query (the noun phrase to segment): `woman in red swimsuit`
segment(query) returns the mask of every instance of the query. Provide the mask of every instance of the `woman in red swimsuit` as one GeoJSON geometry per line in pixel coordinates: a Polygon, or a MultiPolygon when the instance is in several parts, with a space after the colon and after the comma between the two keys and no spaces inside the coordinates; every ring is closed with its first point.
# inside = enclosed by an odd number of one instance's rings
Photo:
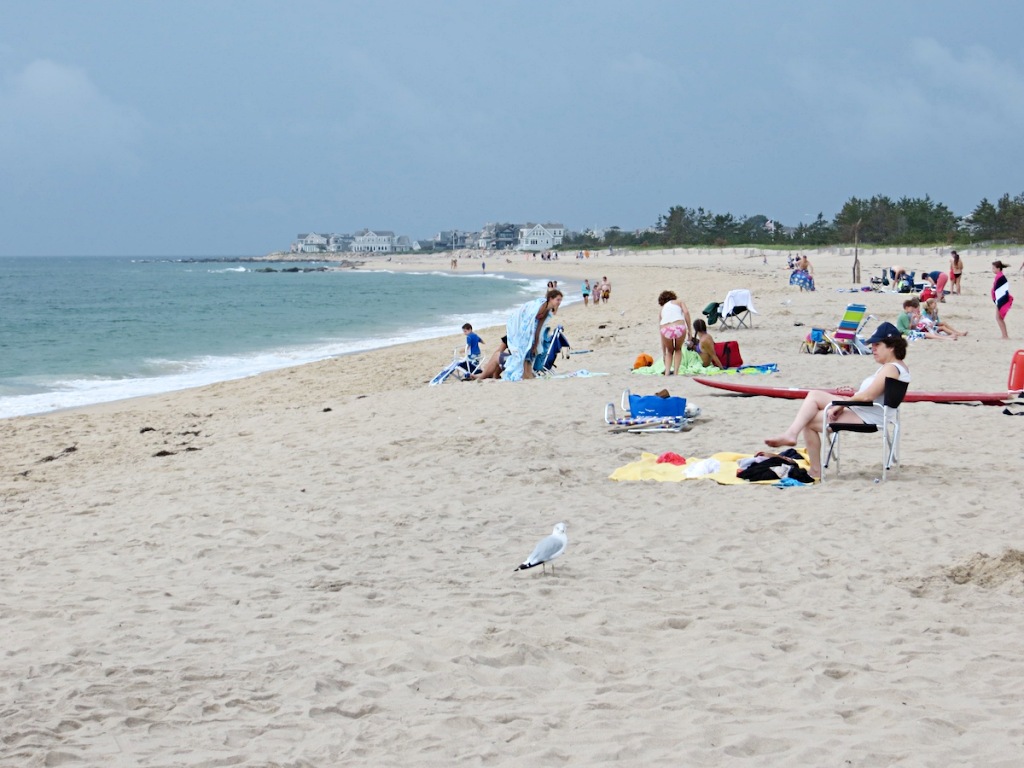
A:
{"type": "Polygon", "coordinates": [[[957,251],[953,250],[951,253],[950,268],[950,291],[957,295],[961,295],[961,279],[963,268],[963,263],[957,251]]]}

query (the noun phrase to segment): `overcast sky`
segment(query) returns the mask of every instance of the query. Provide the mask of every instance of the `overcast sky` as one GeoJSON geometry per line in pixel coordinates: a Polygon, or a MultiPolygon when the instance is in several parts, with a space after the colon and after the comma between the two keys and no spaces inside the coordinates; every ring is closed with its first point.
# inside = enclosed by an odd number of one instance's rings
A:
{"type": "Polygon", "coordinates": [[[468,0],[268,1],[0,0],[0,255],[255,255],[286,248],[299,232],[352,232],[368,226],[424,239],[443,229],[477,230],[488,221],[557,221],[572,229],[616,225],[630,230],[651,225],[674,204],[742,215],[762,214],[788,225],[835,214],[850,196],[931,197],[964,216],[982,199],[1024,193],[1024,4],[1016,2],[830,2],[687,2],[683,0],[468,0]]]}

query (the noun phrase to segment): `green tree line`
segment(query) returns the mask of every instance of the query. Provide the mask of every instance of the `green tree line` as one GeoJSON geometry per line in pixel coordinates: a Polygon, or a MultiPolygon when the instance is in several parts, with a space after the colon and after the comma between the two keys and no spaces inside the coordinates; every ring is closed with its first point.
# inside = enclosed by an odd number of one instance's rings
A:
{"type": "Polygon", "coordinates": [[[903,197],[897,200],[879,194],[867,199],[851,197],[830,221],[820,212],[813,222],[789,226],[763,215],[737,216],[730,213],[718,214],[706,209],[675,206],[658,218],[655,227],[631,233],[612,226],[599,237],[593,233],[575,234],[565,240],[562,247],[681,246],[786,245],[799,248],[858,242],[878,246],[936,244],[962,245],[987,242],[1024,243],[1024,197],[1023,193],[1012,197],[1006,193],[994,203],[984,198],[967,216],[959,217],[946,206],[931,199],[903,197]]]}

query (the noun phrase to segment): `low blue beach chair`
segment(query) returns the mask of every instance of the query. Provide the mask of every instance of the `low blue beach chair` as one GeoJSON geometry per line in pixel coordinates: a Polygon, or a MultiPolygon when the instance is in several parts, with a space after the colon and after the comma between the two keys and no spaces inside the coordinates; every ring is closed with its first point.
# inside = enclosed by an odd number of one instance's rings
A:
{"type": "Polygon", "coordinates": [[[555,363],[560,353],[567,358],[570,344],[565,336],[563,326],[559,325],[553,329],[545,327],[541,343],[541,349],[534,358],[533,367],[535,373],[546,373],[555,367],[555,363]]]}

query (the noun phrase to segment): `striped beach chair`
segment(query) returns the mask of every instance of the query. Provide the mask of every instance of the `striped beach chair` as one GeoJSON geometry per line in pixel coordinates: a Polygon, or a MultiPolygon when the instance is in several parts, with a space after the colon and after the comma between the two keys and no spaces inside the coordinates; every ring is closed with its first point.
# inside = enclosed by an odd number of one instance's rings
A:
{"type": "Polygon", "coordinates": [[[832,348],[833,352],[841,355],[856,354],[863,355],[870,354],[870,348],[859,336],[862,329],[869,319],[873,319],[873,315],[866,315],[866,306],[862,304],[849,304],[836,331],[832,333],[825,333],[824,337],[832,348]]]}

